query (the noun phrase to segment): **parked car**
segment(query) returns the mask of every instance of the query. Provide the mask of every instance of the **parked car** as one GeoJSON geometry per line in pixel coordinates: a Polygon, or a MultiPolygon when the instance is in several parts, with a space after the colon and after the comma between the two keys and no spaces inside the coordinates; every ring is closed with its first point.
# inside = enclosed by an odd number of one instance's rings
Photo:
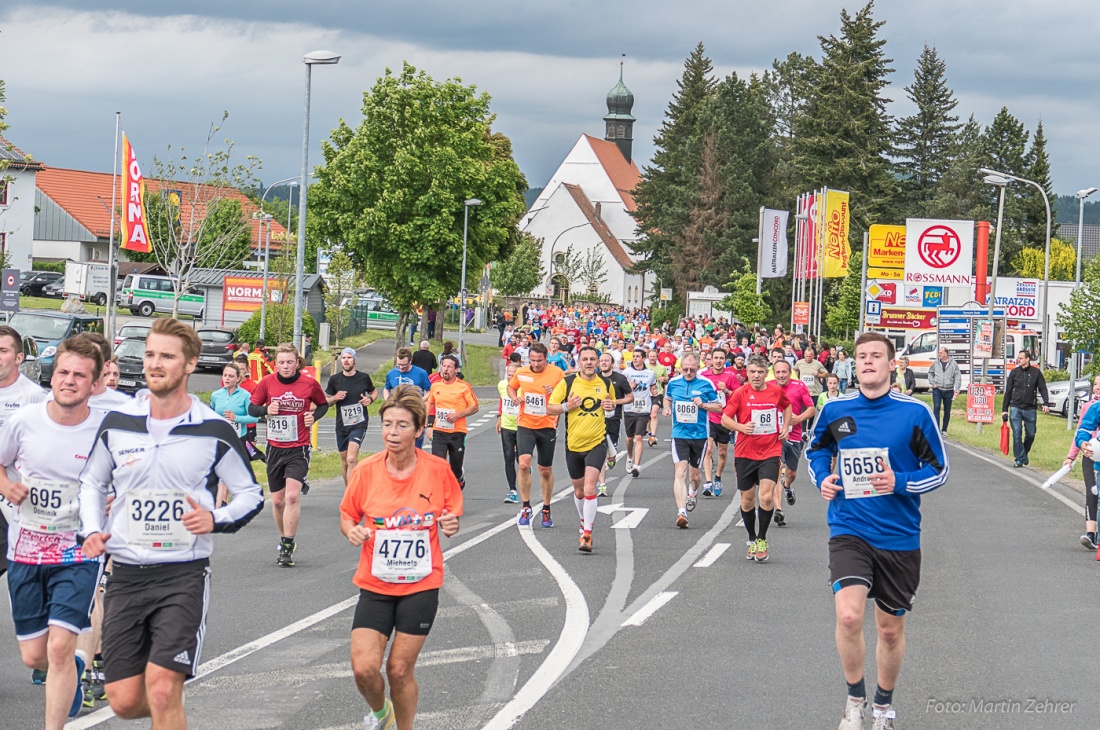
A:
{"type": "MultiPolygon", "coordinates": [[[[174,280],[170,276],[142,275],[127,275],[123,284],[121,306],[130,310],[132,314],[149,317],[156,312],[171,314],[175,304],[174,280]]],[[[197,319],[204,319],[205,307],[205,296],[201,289],[192,287],[180,296],[178,304],[178,313],[191,316],[197,319]]]]}
{"type": "MultiPolygon", "coordinates": [[[[1063,417],[1067,417],[1068,413],[1069,389],[1070,381],[1066,380],[1048,384],[1047,388],[1051,404],[1051,411],[1059,414],[1063,417]]],[[[1078,414],[1082,402],[1090,397],[1091,385],[1091,379],[1078,379],[1075,384],[1076,400],[1078,414]]],[[[1041,396],[1037,395],[1037,403],[1041,406],[1041,396]]]]}
{"type": "Polygon", "coordinates": [[[145,337],[123,339],[115,348],[114,352],[117,356],[120,375],[118,383],[118,390],[131,394],[146,387],[146,380],[143,367],[145,348],[145,337]]]}
{"type": "Polygon", "coordinates": [[[239,345],[235,331],[226,329],[209,328],[198,330],[197,334],[202,342],[202,349],[198,363],[198,368],[211,368],[220,369],[231,362],[239,345]]]}
{"type": "Polygon", "coordinates": [[[64,339],[85,332],[104,332],[104,322],[101,316],[89,314],[73,314],[58,312],[26,310],[13,314],[8,324],[16,330],[25,339],[32,338],[36,341],[39,351],[38,361],[40,366],[39,381],[46,385],[52,377],[57,346],[64,339]]]}
{"type": "Polygon", "coordinates": [[[142,340],[146,340],[152,325],[140,324],[125,324],[117,332],[114,339],[114,346],[117,347],[124,339],[133,338],[142,340]]]}
{"type": "Polygon", "coordinates": [[[64,281],[64,276],[61,272],[39,271],[29,270],[20,273],[20,293],[25,296],[42,296],[43,290],[46,286],[57,281],[64,281]]]}
{"type": "Polygon", "coordinates": [[[32,381],[37,383],[41,381],[41,365],[39,361],[39,349],[36,341],[32,337],[27,337],[23,339],[23,349],[24,359],[19,368],[20,373],[32,381]]]}
{"type": "Polygon", "coordinates": [[[64,298],[64,279],[60,279],[49,284],[43,289],[42,296],[49,298],[64,298]]]}

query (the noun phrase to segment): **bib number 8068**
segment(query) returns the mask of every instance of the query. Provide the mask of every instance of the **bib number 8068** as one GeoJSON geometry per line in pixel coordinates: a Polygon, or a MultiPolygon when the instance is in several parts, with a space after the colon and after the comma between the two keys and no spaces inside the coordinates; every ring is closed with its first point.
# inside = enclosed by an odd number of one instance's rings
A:
{"type": "Polygon", "coordinates": [[[182,499],[141,500],[137,499],[131,503],[132,512],[131,519],[135,521],[146,522],[159,522],[180,521],[184,513],[184,504],[182,499]]]}

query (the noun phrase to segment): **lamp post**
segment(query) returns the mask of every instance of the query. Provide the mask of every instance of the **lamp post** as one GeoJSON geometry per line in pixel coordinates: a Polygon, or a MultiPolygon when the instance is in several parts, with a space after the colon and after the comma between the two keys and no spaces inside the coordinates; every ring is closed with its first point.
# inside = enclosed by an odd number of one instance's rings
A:
{"type": "MultiPolygon", "coordinates": [[[[1080,287],[1082,270],[1083,234],[1084,201],[1097,190],[1096,186],[1077,191],[1076,196],[1079,200],[1079,220],[1076,251],[1075,280],[1075,290],[1080,287]]],[[[1076,417],[1076,382],[1078,378],[1078,354],[1076,350],[1076,343],[1073,343],[1070,362],[1070,381],[1069,400],[1067,408],[1067,430],[1074,430],[1076,417]]]]}
{"type": "MultiPolygon", "coordinates": [[[[268,193],[274,188],[283,184],[298,185],[298,178],[288,178],[277,181],[267,188],[261,198],[261,205],[259,214],[253,214],[253,217],[267,223],[267,234],[264,249],[264,260],[261,308],[261,315],[259,331],[259,338],[263,339],[265,335],[266,309],[268,297],[269,253],[271,237],[270,221],[274,219],[264,211],[264,204],[268,193]]],[[[288,211],[287,238],[289,237],[291,202],[288,194],[288,211]]]]}
{"type": "Polygon", "coordinates": [[[471,206],[481,206],[482,200],[475,198],[471,198],[464,201],[463,257],[462,262],[459,314],[459,355],[464,366],[466,360],[463,339],[466,316],[466,279],[467,257],[468,224],[469,210],[471,206]]]}
{"type": "MultiPolygon", "coordinates": [[[[995,295],[998,271],[1002,231],[1005,191],[1008,179],[995,174],[989,174],[983,179],[985,183],[999,187],[998,212],[995,239],[995,245],[988,299],[988,317],[992,321],[994,316],[995,306],[995,295]]],[[[986,384],[989,380],[988,371],[989,358],[983,358],[981,382],[986,384]]],[[[978,422],[976,432],[982,434],[982,423],[978,422]]]]}
{"type": "Polygon", "coordinates": [[[314,51],[304,55],[305,73],[305,101],[301,173],[299,183],[299,218],[295,278],[293,335],[294,345],[301,347],[303,306],[302,295],[304,276],[304,263],[306,228],[306,211],[310,109],[311,71],[313,65],[332,65],[338,63],[341,56],[329,51],[314,51]]]}
{"type": "Polygon", "coordinates": [[[1051,231],[1052,224],[1049,199],[1043,187],[1037,182],[1009,174],[985,168],[979,170],[983,175],[998,177],[1031,185],[1038,189],[1044,201],[1046,216],[1044,276],[1043,295],[1041,313],[1042,330],[1041,334],[1043,345],[1043,356],[1040,362],[1040,366],[1050,363],[1050,332],[1053,328],[1047,322],[1049,294],[1050,266],[1051,231]]]}

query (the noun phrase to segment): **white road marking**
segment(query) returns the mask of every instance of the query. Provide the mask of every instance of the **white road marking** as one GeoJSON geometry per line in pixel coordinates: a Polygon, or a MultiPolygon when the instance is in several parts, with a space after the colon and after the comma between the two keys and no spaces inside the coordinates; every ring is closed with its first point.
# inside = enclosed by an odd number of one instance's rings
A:
{"type": "Polygon", "coordinates": [[[1035,486],[1045,493],[1054,497],[1079,514],[1084,516],[1085,512],[1083,507],[1053,489],[1043,490],[1041,482],[1016,469],[978,452],[965,447],[955,442],[951,442],[951,446],[979,459],[997,467],[1018,478],[1035,486]]]}
{"type": "Polygon", "coordinates": [[[488,612],[501,613],[511,610],[523,610],[535,608],[552,608],[560,604],[560,598],[556,596],[551,597],[524,599],[500,602],[491,606],[487,604],[463,605],[443,607],[437,610],[437,618],[448,618],[465,616],[472,611],[476,613],[488,612]]]}
{"type": "Polygon", "coordinates": [[[693,567],[700,568],[710,567],[732,546],[728,543],[717,543],[711,547],[705,556],[693,565],[693,567]]]}
{"type": "Polygon", "coordinates": [[[679,593],[674,591],[667,591],[656,594],[652,599],[620,625],[624,627],[631,626],[640,626],[661,608],[675,597],[679,593]]]}
{"type": "Polygon", "coordinates": [[[598,512],[610,515],[616,512],[627,512],[627,516],[612,525],[612,529],[632,529],[640,525],[641,522],[649,511],[649,508],[644,508],[626,507],[621,503],[617,503],[598,507],[598,512]]]}
{"type": "Polygon", "coordinates": [[[546,694],[568,667],[580,649],[589,628],[589,610],[583,594],[568,573],[538,541],[531,528],[518,528],[521,537],[532,552],[558,584],[566,603],[566,617],[559,639],[550,653],[528,681],[502,709],[484,726],[484,730],[508,730],[546,694]]]}

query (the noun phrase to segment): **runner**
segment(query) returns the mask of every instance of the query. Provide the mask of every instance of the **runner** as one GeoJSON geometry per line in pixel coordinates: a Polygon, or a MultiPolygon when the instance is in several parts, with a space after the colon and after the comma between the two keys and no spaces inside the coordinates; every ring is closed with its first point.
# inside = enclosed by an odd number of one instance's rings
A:
{"type": "Polygon", "coordinates": [[[647,353],[647,359],[646,366],[653,371],[656,378],[658,393],[653,397],[652,402],[649,423],[647,431],[648,443],[649,447],[655,447],[658,443],[657,431],[658,427],[658,416],[663,404],[663,396],[665,387],[669,379],[668,368],[659,362],[657,349],[650,349],[647,353]]]}
{"type": "Polygon", "coordinates": [[[113,354],[111,344],[102,334],[93,332],[86,332],[76,336],[85,338],[94,345],[99,348],[103,359],[103,365],[100,379],[96,382],[91,396],[88,401],[88,405],[103,412],[114,410],[125,405],[131,400],[129,396],[107,385],[108,371],[113,364],[114,372],[114,383],[117,388],[118,372],[118,365],[110,362],[113,354]]]}
{"type": "Polygon", "coordinates": [[[451,537],[458,533],[464,499],[448,462],[419,450],[414,443],[426,424],[426,406],[417,389],[405,384],[394,388],[379,412],[384,450],[365,459],[352,473],[340,507],[340,529],[351,544],[361,550],[353,582],[360,590],[351,631],[351,662],[357,688],[372,710],[365,717],[366,728],[412,728],[417,708],[418,686],[413,669],[435,619],[445,568],[438,533],[451,537]],[[388,679],[392,701],[385,696],[388,679]],[[386,648],[392,635],[393,640],[387,659],[386,648]],[[381,675],[384,660],[387,676],[381,675]]]}
{"type": "MultiPolygon", "coordinates": [[[[391,391],[401,384],[411,384],[418,387],[426,403],[431,385],[428,374],[422,369],[412,364],[412,354],[410,348],[402,347],[397,350],[394,367],[387,373],[382,394],[384,400],[388,398],[391,391]]],[[[425,436],[422,432],[417,441],[417,448],[422,448],[425,436]]]]}
{"type": "Polygon", "coordinates": [[[812,398],[816,399],[822,390],[822,381],[828,376],[828,371],[825,367],[816,357],[816,352],[812,346],[808,346],[804,351],[804,357],[795,364],[794,368],[797,372],[797,379],[805,384],[812,398]]]}
{"type": "Polygon", "coordinates": [[[202,345],[194,330],[173,318],[155,319],[146,341],[145,368],[149,389],[120,410],[105,416],[80,480],[80,514],[84,556],[93,559],[109,551],[115,565],[104,598],[103,644],[108,697],[112,710],[123,720],[151,716],[153,727],[184,727],[183,684],[199,667],[209,596],[209,560],[213,546],[212,532],[235,533],[261,511],[264,500],[238,436],[223,419],[187,392],[188,376],[195,370],[202,345]],[[217,478],[227,483],[232,499],[227,506],[213,511],[217,478]],[[110,491],[116,494],[109,516],[105,508],[110,491]]]}
{"type": "Polygon", "coordinates": [[[762,357],[754,356],[748,360],[747,368],[749,383],[736,391],[729,399],[723,411],[722,426],[738,433],[734,447],[734,461],[738,489],[741,494],[741,514],[748,537],[746,559],[764,563],[769,557],[767,533],[773,514],[775,485],[778,480],[782,445],[787,436],[792,417],[790,404],[782,389],[774,383],[766,382],[767,364],[762,357]],[[759,520],[757,513],[757,496],[759,496],[759,520]]]}
{"type": "Polygon", "coordinates": [[[0,434],[0,492],[17,509],[8,528],[9,591],[12,616],[23,662],[29,667],[46,673],[44,727],[57,730],[80,711],[84,698],[82,679],[90,655],[77,649],[78,635],[91,630],[91,610],[102,567],[101,561],[84,555],[78,543],[80,475],[105,412],[87,406],[91,391],[100,380],[103,361],[99,347],[88,338],[76,337],[62,341],[58,347],[51,381],[53,398],[45,402],[38,401],[11,415],[0,434]]]}
{"type": "Polygon", "coordinates": [[[794,505],[796,500],[793,485],[804,446],[803,433],[803,423],[811,423],[817,410],[805,384],[791,379],[791,367],[785,360],[773,365],[776,384],[783,390],[791,406],[791,416],[787,437],[782,444],[780,481],[775,484],[773,502],[775,506],[774,519],[777,526],[782,527],[786,526],[786,521],[781,507],[784,497],[789,505],[794,505]]]}
{"type": "Polygon", "coordinates": [[[841,390],[841,378],[835,373],[831,373],[826,379],[826,389],[817,397],[815,406],[819,412],[826,402],[836,398],[843,394],[841,390]]]}
{"type": "MultiPolygon", "coordinates": [[[[222,388],[211,393],[210,408],[231,423],[247,452],[247,447],[244,443],[249,425],[257,423],[259,418],[249,415],[250,394],[240,386],[240,371],[234,364],[226,364],[222,371],[222,388]]],[[[215,503],[216,509],[226,504],[228,489],[224,483],[219,482],[215,503]]]]}
{"type": "Polygon", "coordinates": [[[857,392],[826,402],[816,422],[808,456],[811,476],[828,505],[830,578],[836,609],[836,643],[848,689],[841,730],[861,729],[866,699],[864,679],[865,648],[863,622],[867,598],[875,599],[877,634],[877,683],[873,711],[876,729],[894,728],[893,694],[905,653],[905,614],[912,609],[920,577],[920,496],[943,485],[949,476],[949,464],[943,441],[928,405],[914,398],[890,391],[889,380],[894,358],[894,343],[880,333],[864,333],[855,342],[855,366],[860,385],[857,392]],[[840,474],[832,474],[829,464],[836,455],[840,474]]]}
{"type": "Polygon", "coordinates": [[[1091,424],[1097,421],[1096,417],[1100,411],[1094,412],[1096,403],[1100,401],[1100,376],[1095,376],[1092,386],[1092,397],[1082,408],[1079,423],[1079,427],[1064,464],[1070,466],[1079,451],[1082,456],[1082,474],[1085,485],[1085,509],[1086,531],[1080,538],[1080,543],[1089,549],[1100,551],[1100,541],[1097,536],[1097,508],[1098,498],[1097,493],[1096,464],[1100,462],[1100,456],[1095,453],[1092,447],[1092,440],[1100,430],[1100,426],[1096,426],[1091,431],[1086,428],[1086,421],[1091,424]],[[1088,435],[1083,441],[1080,437],[1083,431],[1088,435]]]}
{"type": "Polygon", "coordinates": [[[653,400],[658,394],[655,372],[645,365],[645,352],[637,346],[632,353],[632,359],[623,374],[630,385],[633,399],[625,408],[625,421],[626,447],[630,453],[628,460],[628,469],[633,477],[639,477],[638,466],[641,462],[644,445],[643,439],[648,435],[653,400]]]}
{"type": "Polygon", "coordinates": [[[518,362],[507,362],[505,378],[498,382],[497,387],[500,398],[496,423],[496,431],[500,436],[502,444],[505,472],[508,488],[503,502],[510,504],[517,504],[519,500],[516,484],[516,469],[518,461],[517,434],[518,425],[517,421],[520,410],[519,403],[508,396],[508,383],[520,367],[518,362]]]}
{"type": "Polygon", "coordinates": [[[614,410],[616,391],[610,380],[605,375],[597,375],[597,350],[586,345],[578,353],[578,373],[569,375],[559,382],[550,397],[548,409],[551,414],[558,415],[565,414],[566,426],[566,463],[574,489],[574,501],[581,524],[579,550],[590,554],[593,548],[592,531],[597,512],[596,484],[607,457],[606,426],[606,414],[614,410]]]}
{"type": "MultiPolygon", "coordinates": [[[[702,493],[704,497],[720,497],[723,491],[722,476],[727,460],[728,448],[733,436],[731,432],[722,425],[722,411],[708,413],[709,428],[708,453],[704,463],[705,480],[702,493]],[[717,464],[715,466],[713,456],[717,451],[717,464]]],[[[737,373],[727,368],[726,363],[727,351],[722,348],[716,348],[711,352],[708,361],[710,366],[701,371],[701,375],[706,378],[714,385],[719,405],[724,407],[729,396],[741,386],[737,373]]]]}
{"type": "Polygon", "coordinates": [[[531,496],[532,477],[531,470],[532,457],[537,447],[538,455],[537,463],[543,500],[542,523],[543,528],[553,528],[550,508],[553,490],[553,473],[552,469],[556,439],[556,418],[547,412],[547,399],[565,375],[558,367],[547,364],[547,347],[539,341],[530,346],[530,365],[518,369],[508,383],[508,398],[519,402],[520,412],[517,423],[517,446],[519,453],[519,465],[518,484],[522,505],[518,520],[518,525],[529,525],[532,517],[531,496]]]}
{"type": "MultiPolygon", "coordinates": [[[[606,463],[602,466],[599,475],[597,496],[608,497],[605,482],[607,469],[613,469],[617,461],[625,452],[619,452],[618,447],[623,418],[623,404],[633,402],[633,395],[630,383],[615,367],[614,360],[609,352],[600,353],[598,361],[599,374],[609,380],[619,398],[615,398],[615,409],[605,414],[608,451],[606,463]]],[[[632,456],[627,456],[627,472],[636,477],[640,473],[632,460],[632,456]]]]}
{"type": "Polygon", "coordinates": [[[428,405],[435,408],[435,416],[432,439],[432,454],[447,459],[462,491],[466,487],[463,468],[467,430],[466,419],[478,412],[480,406],[472,387],[466,381],[458,379],[458,360],[453,354],[441,356],[439,364],[440,379],[432,384],[429,394],[428,405]]]}
{"type": "Polygon", "coordinates": [[[565,373],[574,372],[569,354],[562,349],[562,343],[559,336],[552,336],[549,341],[549,347],[547,360],[550,365],[555,365],[565,373]]]}
{"type": "Polygon", "coordinates": [[[686,353],[681,360],[682,375],[671,379],[666,388],[663,412],[666,417],[674,416],[672,424],[672,457],[675,465],[674,486],[674,497],[677,508],[676,526],[683,529],[688,527],[687,512],[694,510],[697,502],[697,494],[701,479],[700,466],[707,456],[709,419],[703,411],[712,412],[721,410],[714,387],[707,379],[697,377],[700,362],[694,353],[686,353]]]}
{"type": "Polygon", "coordinates": [[[267,443],[266,470],[274,520],[280,535],[276,564],[283,567],[294,567],[295,538],[300,517],[300,494],[308,472],[312,424],[326,413],[329,407],[326,397],[317,381],[301,373],[302,360],[296,347],[288,342],[276,347],[275,366],[277,371],[264,377],[251,394],[250,416],[267,416],[267,443]],[[311,403],[316,409],[310,410],[311,403]]]}
{"type": "Polygon", "coordinates": [[[326,402],[336,406],[336,420],[335,429],[337,449],[341,457],[341,468],[345,486],[348,482],[348,477],[358,461],[359,450],[369,425],[368,407],[379,397],[370,375],[356,370],[357,354],[353,348],[347,347],[342,350],[340,356],[341,372],[331,376],[325,388],[326,402]]]}

